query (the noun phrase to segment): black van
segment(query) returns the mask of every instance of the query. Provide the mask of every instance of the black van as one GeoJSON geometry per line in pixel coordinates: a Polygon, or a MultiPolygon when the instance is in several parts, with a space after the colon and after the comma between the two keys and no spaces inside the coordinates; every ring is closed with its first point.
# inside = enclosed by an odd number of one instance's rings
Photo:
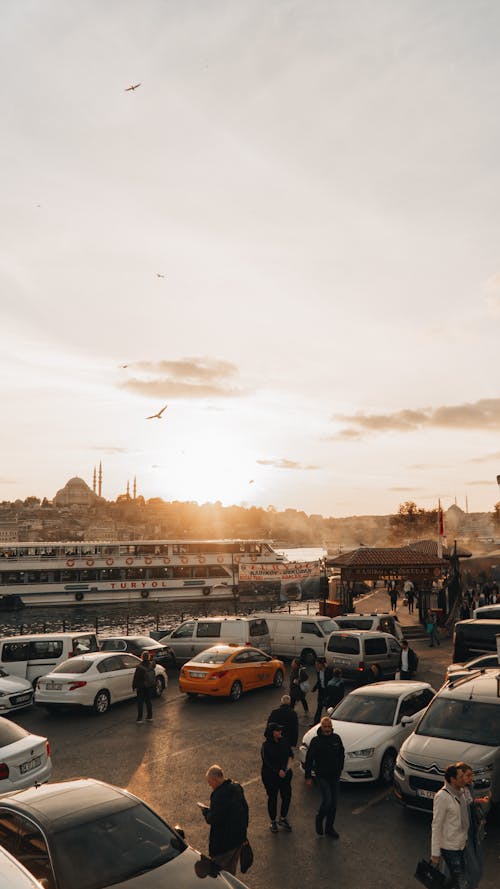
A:
{"type": "Polygon", "coordinates": [[[453,642],[453,663],[463,663],[481,654],[497,651],[496,635],[500,635],[500,620],[476,619],[461,620],[455,624],[453,642]]]}

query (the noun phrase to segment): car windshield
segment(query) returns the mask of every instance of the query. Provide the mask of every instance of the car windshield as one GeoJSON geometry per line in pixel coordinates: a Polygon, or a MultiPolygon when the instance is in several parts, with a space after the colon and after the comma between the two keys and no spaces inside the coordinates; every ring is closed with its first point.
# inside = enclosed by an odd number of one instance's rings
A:
{"type": "Polygon", "coordinates": [[[334,723],[339,721],[387,726],[393,725],[398,699],[393,697],[379,695],[355,694],[346,697],[335,710],[333,715],[334,723]]]}
{"type": "Polygon", "coordinates": [[[201,652],[190,661],[193,662],[207,664],[221,664],[226,662],[233,653],[224,649],[217,649],[211,649],[201,652]]]}
{"type": "Polygon", "coordinates": [[[500,736],[500,707],[499,703],[491,704],[476,701],[438,697],[432,703],[425,713],[416,730],[415,734],[481,745],[497,747],[500,736]]]}
{"type": "MultiPolygon", "coordinates": [[[[79,889],[102,889],[128,880],[135,876],[155,869],[177,857],[185,848],[185,844],[163,821],[144,805],[139,803],[89,822],[89,820],[56,834],[53,846],[59,885],[79,889]]],[[[169,878],[165,875],[160,882],[166,886],[169,878]]]]}
{"type": "Polygon", "coordinates": [[[58,673],[79,674],[87,672],[92,665],[93,661],[75,657],[61,663],[52,670],[52,673],[58,673]]]}
{"type": "Polygon", "coordinates": [[[334,620],[329,619],[322,621],[318,624],[321,630],[324,635],[328,635],[332,632],[336,630],[338,625],[334,620]]]}

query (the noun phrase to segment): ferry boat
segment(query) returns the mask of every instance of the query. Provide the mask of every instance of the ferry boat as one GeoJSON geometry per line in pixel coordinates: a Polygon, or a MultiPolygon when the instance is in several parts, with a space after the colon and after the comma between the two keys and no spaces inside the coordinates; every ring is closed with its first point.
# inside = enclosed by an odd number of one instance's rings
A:
{"type": "Polygon", "coordinates": [[[91,605],[134,602],[142,599],[152,601],[230,600],[242,594],[279,599],[282,588],[282,578],[289,582],[291,576],[309,576],[314,569],[294,567],[266,541],[254,540],[216,540],[120,541],[64,543],[31,542],[0,545],[0,608],[13,608],[31,606],[91,605]]]}

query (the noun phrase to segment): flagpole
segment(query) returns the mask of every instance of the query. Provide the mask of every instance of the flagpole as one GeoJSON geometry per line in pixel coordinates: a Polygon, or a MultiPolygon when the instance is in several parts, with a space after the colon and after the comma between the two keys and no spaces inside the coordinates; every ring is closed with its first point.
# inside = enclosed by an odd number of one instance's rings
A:
{"type": "Polygon", "coordinates": [[[443,527],[442,507],[441,506],[440,497],[438,500],[437,528],[438,534],[437,551],[439,559],[442,559],[443,555],[442,545],[443,527]]]}

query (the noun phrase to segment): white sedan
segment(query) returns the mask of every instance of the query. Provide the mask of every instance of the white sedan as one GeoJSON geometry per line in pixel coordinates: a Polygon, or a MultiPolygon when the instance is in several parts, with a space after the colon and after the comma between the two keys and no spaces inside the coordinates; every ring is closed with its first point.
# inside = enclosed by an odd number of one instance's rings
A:
{"type": "Polygon", "coordinates": [[[48,781],[52,768],[49,741],[44,737],[35,735],[7,719],[0,717],[0,796],[38,784],[48,781]]]}
{"type": "MultiPolygon", "coordinates": [[[[423,712],[436,693],[428,683],[417,681],[384,681],[356,689],[346,696],[331,713],[334,730],[341,738],[345,751],[345,762],[340,781],[358,783],[378,780],[387,785],[392,783],[396,756],[402,743],[412,731],[423,712]]],[[[305,734],[299,752],[300,762],[304,766],[309,745],[319,729],[319,723],[305,734]]]]}
{"type": "Polygon", "coordinates": [[[0,667],[0,713],[9,712],[27,707],[31,705],[33,701],[33,690],[31,682],[24,678],[12,675],[0,667]]]}
{"type": "MultiPolygon", "coordinates": [[[[99,715],[106,713],[113,703],[135,697],[136,692],[132,689],[133,676],[136,668],[140,663],[140,659],[129,653],[95,652],[74,657],[60,664],[52,671],[38,680],[35,692],[35,704],[44,706],[50,711],[62,706],[75,705],[92,708],[99,715]]],[[[167,686],[168,678],[164,668],[156,663],[154,694],[159,698],[167,686]]]]}

